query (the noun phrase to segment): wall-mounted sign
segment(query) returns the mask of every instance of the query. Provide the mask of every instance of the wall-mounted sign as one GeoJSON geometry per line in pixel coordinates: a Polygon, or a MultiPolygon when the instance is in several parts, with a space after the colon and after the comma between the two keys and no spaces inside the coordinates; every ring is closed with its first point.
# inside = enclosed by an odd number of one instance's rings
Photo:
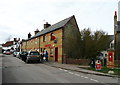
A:
{"type": "Polygon", "coordinates": [[[54,40],[54,43],[57,43],[57,40],[54,40]]]}
{"type": "Polygon", "coordinates": [[[45,45],[45,47],[50,47],[51,45],[52,44],[49,44],[45,45]]]}

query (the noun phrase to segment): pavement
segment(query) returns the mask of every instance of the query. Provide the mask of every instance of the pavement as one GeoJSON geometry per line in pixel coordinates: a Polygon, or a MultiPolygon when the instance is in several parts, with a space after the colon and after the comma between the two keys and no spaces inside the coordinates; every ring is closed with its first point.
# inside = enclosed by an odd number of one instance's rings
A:
{"type": "Polygon", "coordinates": [[[82,68],[85,67],[83,68],[87,67],[91,67],[89,66],[78,65],[68,64],[63,64],[55,62],[45,62],[43,63],[49,66],[63,69],[68,70],[79,72],[89,74],[97,75],[102,76],[115,77],[119,77],[120,79],[120,76],[116,75],[114,75],[106,73],[99,72],[85,69],[82,68]]]}

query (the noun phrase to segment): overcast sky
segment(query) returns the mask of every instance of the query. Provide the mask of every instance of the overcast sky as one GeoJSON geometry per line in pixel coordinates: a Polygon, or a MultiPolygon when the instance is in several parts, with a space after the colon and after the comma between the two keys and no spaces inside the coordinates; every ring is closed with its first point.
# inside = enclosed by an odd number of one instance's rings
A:
{"type": "Polygon", "coordinates": [[[5,43],[5,42],[9,37],[11,38],[18,37],[16,38],[26,39],[29,32],[33,35],[34,35],[34,31],[38,28],[39,30],[43,29],[43,25],[46,21],[47,22],[51,24],[54,24],[60,21],[73,15],[75,15],[78,25],[80,30],[86,28],[90,27],[92,31],[99,30],[101,29],[109,34],[113,34],[113,28],[114,22],[113,24],[114,15],[114,11],[118,11],[118,1],[120,0],[0,0],[0,43],[5,43]]]}

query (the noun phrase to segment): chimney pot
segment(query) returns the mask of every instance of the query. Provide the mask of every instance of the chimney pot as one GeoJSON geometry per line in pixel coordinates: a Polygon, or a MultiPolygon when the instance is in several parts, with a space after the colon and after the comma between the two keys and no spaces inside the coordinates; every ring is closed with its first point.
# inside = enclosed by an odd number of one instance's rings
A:
{"type": "Polygon", "coordinates": [[[115,15],[113,16],[117,16],[117,11],[115,11],[115,15]]]}
{"type": "Polygon", "coordinates": [[[50,25],[47,21],[45,25],[44,23],[44,29],[49,28],[47,27],[51,26],[51,23],[50,25]]]}
{"type": "Polygon", "coordinates": [[[38,27],[35,32],[34,30],[35,35],[39,32],[38,27]]]}
{"type": "Polygon", "coordinates": [[[31,35],[29,31],[28,38],[31,38],[31,35]]]}

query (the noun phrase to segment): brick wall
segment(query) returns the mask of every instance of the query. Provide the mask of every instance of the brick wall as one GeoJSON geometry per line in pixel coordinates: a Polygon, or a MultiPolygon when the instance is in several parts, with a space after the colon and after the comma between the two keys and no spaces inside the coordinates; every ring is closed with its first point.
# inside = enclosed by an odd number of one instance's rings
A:
{"type": "Polygon", "coordinates": [[[115,60],[114,63],[115,65],[119,65],[120,67],[120,60],[115,60]]]}
{"type": "Polygon", "coordinates": [[[45,34],[46,38],[46,40],[47,41],[43,42],[43,36],[40,36],[40,48],[46,48],[47,52],[48,50],[49,58],[50,61],[55,61],[55,48],[58,47],[58,62],[62,62],[62,29],[57,29],[59,30],[56,30],[52,32],[45,34]],[[50,38],[51,40],[51,33],[53,33],[57,40],[57,44],[56,42],[55,44],[53,39],[51,42],[50,38]],[[51,58],[50,55],[51,57],[50,52],[51,47],[53,50],[53,55],[51,58]],[[49,45],[48,46],[48,47],[45,46],[49,45]]]}
{"type": "Polygon", "coordinates": [[[85,65],[89,65],[90,60],[88,59],[77,59],[67,58],[67,64],[74,64],[85,65]]]}
{"type": "Polygon", "coordinates": [[[79,29],[76,22],[75,17],[73,17],[66,25],[64,28],[63,33],[64,33],[63,36],[63,55],[64,53],[67,58],[69,57],[70,58],[78,58],[80,55],[80,34],[79,29]]]}

